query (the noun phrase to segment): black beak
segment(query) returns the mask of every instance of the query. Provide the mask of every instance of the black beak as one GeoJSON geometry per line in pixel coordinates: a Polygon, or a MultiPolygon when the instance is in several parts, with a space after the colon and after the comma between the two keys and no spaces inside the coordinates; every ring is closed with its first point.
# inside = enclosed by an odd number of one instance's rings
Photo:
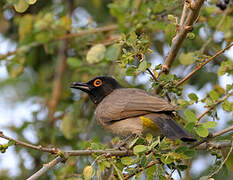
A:
{"type": "Polygon", "coordinates": [[[88,93],[90,90],[89,86],[87,85],[89,84],[77,82],[73,82],[72,84],[71,82],[70,88],[78,89],[88,93]]]}

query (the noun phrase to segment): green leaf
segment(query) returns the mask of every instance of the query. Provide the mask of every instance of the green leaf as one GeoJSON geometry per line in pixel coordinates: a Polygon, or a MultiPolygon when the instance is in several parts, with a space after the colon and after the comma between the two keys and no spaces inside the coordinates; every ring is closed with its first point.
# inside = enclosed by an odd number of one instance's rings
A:
{"type": "Polygon", "coordinates": [[[127,42],[129,45],[134,46],[136,45],[137,35],[136,36],[135,32],[131,32],[129,37],[127,41],[127,42]]]}
{"type": "Polygon", "coordinates": [[[230,101],[226,100],[222,103],[222,108],[227,112],[231,112],[233,109],[233,102],[228,102],[230,101]]]}
{"type": "Polygon", "coordinates": [[[193,40],[195,38],[195,34],[193,32],[189,32],[189,34],[188,32],[186,37],[191,40],[193,40]]]}
{"type": "Polygon", "coordinates": [[[209,180],[209,177],[207,176],[203,176],[198,179],[200,180],[209,180]]]}
{"type": "Polygon", "coordinates": [[[148,147],[144,145],[136,145],[133,149],[133,151],[135,155],[144,153],[145,152],[148,150],[148,147]]]}
{"type": "Polygon", "coordinates": [[[127,76],[134,76],[135,74],[136,69],[133,67],[131,66],[127,68],[126,73],[127,76]]]}
{"type": "Polygon", "coordinates": [[[195,113],[192,111],[188,109],[187,110],[186,109],[184,113],[185,115],[185,119],[189,122],[197,122],[197,118],[195,113]]]}
{"type": "Polygon", "coordinates": [[[210,121],[208,122],[202,123],[202,126],[206,128],[212,128],[216,127],[217,123],[214,121],[210,121]]]}
{"type": "Polygon", "coordinates": [[[168,24],[165,29],[166,38],[170,46],[172,42],[173,37],[174,38],[176,34],[176,25],[174,24],[168,24]]]}
{"type": "Polygon", "coordinates": [[[104,45],[102,44],[97,44],[93,46],[92,46],[90,50],[89,50],[87,54],[86,59],[89,64],[99,63],[104,58],[106,49],[104,45]]]}
{"type": "Polygon", "coordinates": [[[35,36],[36,41],[38,41],[40,43],[47,43],[53,38],[53,34],[52,31],[43,31],[39,33],[35,36]]]}
{"type": "Polygon", "coordinates": [[[83,63],[82,62],[80,59],[73,57],[69,57],[67,60],[67,64],[72,67],[74,68],[81,67],[83,63]]]}
{"type": "Polygon", "coordinates": [[[169,155],[165,155],[161,157],[161,161],[165,164],[170,164],[175,161],[174,160],[170,155],[169,155]]]}
{"type": "Polygon", "coordinates": [[[7,144],[9,146],[15,145],[15,141],[11,140],[9,140],[7,144]]]}
{"type": "Polygon", "coordinates": [[[186,53],[181,53],[179,57],[179,59],[180,63],[184,65],[188,65],[193,64],[195,60],[194,57],[194,52],[190,52],[188,53],[184,54],[186,53]]]}
{"type": "Polygon", "coordinates": [[[123,174],[122,173],[113,162],[112,164],[114,168],[117,173],[119,179],[122,180],[123,180],[123,174]]]}
{"type": "Polygon", "coordinates": [[[151,143],[153,139],[153,138],[152,134],[148,133],[147,132],[146,137],[147,142],[151,143]]]}
{"type": "Polygon", "coordinates": [[[227,75],[233,74],[233,62],[232,61],[228,59],[228,60],[222,62],[219,69],[218,74],[218,76],[221,76],[227,73],[227,75]]]}
{"type": "Polygon", "coordinates": [[[106,60],[113,61],[117,59],[120,53],[121,47],[119,44],[113,44],[115,45],[111,45],[111,46],[107,48],[105,55],[106,60]]]}
{"type": "Polygon", "coordinates": [[[27,3],[31,5],[36,3],[37,0],[26,0],[27,3]]]}
{"type": "Polygon", "coordinates": [[[14,4],[14,6],[15,10],[20,13],[22,13],[27,10],[27,9],[29,6],[29,4],[24,0],[20,0],[16,1],[18,3],[14,4]]]}
{"type": "Polygon", "coordinates": [[[190,132],[192,132],[192,130],[193,130],[195,126],[195,122],[192,122],[188,123],[185,127],[186,130],[190,132]]]}
{"type": "Polygon", "coordinates": [[[190,99],[191,100],[197,103],[198,101],[198,96],[196,94],[192,93],[191,92],[188,96],[190,99]]]}
{"type": "Polygon", "coordinates": [[[65,115],[62,121],[61,128],[61,130],[64,135],[67,139],[71,139],[72,137],[73,124],[72,121],[72,114],[70,113],[66,115],[65,115]]]}
{"type": "Polygon", "coordinates": [[[200,125],[198,126],[197,126],[195,130],[197,134],[201,137],[207,137],[208,136],[208,132],[207,128],[203,127],[205,126],[200,125]]]}
{"type": "Polygon", "coordinates": [[[215,101],[219,99],[219,93],[215,92],[217,91],[212,90],[209,92],[210,98],[214,101],[215,101]]]}
{"type": "Polygon", "coordinates": [[[135,145],[139,138],[138,136],[137,138],[136,138],[130,142],[129,146],[129,150],[130,149],[135,145]]]}
{"type": "Polygon", "coordinates": [[[144,72],[145,72],[147,68],[147,64],[146,60],[143,60],[139,65],[138,70],[144,72]]]}
{"type": "Polygon", "coordinates": [[[134,164],[134,159],[131,157],[122,157],[121,160],[122,164],[126,165],[127,166],[134,164]]]}

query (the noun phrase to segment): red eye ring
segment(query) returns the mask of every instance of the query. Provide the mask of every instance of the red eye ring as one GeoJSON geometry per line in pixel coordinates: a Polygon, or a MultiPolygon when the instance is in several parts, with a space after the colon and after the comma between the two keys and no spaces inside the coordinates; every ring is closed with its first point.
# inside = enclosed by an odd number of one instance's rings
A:
{"type": "Polygon", "coordinates": [[[102,80],[98,79],[96,79],[93,84],[95,87],[98,87],[102,85],[102,80]]]}

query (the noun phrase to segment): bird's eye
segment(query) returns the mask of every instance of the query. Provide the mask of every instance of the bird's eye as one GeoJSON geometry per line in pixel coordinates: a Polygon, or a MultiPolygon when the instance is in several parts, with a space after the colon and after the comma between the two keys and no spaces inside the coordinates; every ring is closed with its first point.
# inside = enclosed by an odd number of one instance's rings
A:
{"type": "Polygon", "coordinates": [[[102,81],[100,79],[96,79],[93,84],[94,84],[95,87],[98,87],[102,85],[102,81]]]}

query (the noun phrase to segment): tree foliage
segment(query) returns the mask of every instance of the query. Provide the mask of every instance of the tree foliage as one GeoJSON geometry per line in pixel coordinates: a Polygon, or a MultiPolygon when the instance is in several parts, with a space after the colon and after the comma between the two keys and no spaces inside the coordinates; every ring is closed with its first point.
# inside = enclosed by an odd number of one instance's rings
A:
{"type": "Polygon", "coordinates": [[[80,0],[54,1],[20,0],[0,1],[0,29],[2,41],[9,40],[12,47],[5,47],[1,44],[1,49],[6,48],[5,53],[0,54],[0,61],[2,68],[7,68],[7,78],[0,80],[0,92],[13,109],[18,105],[23,106],[27,103],[35,109],[29,108],[30,118],[21,118],[19,123],[10,122],[0,128],[1,136],[6,139],[7,132],[15,135],[15,139],[10,138],[0,144],[0,159],[4,156],[9,156],[8,147],[13,149],[19,160],[18,166],[20,170],[16,175],[12,176],[7,169],[0,169],[0,179],[24,179],[29,177],[56,156],[60,157],[53,162],[66,160],[65,164],[57,162],[58,166],[43,174],[39,179],[105,179],[109,176],[113,179],[128,179],[132,177],[148,179],[163,179],[176,178],[197,179],[220,178],[231,179],[233,174],[232,133],[224,134],[232,129],[232,114],[233,108],[232,95],[233,59],[232,50],[228,51],[233,42],[233,5],[231,1],[213,0],[204,2],[200,0],[159,0],[155,1],[141,0],[94,0],[90,1],[80,0]],[[98,75],[112,75],[126,87],[136,87],[145,89],[166,98],[179,108],[178,121],[203,144],[185,144],[179,140],[173,141],[148,134],[144,137],[136,137],[130,140],[127,149],[112,149],[123,140],[105,131],[95,122],[94,113],[95,108],[86,95],[79,92],[72,93],[69,87],[72,81],[80,81],[84,82],[98,75]],[[193,170],[196,159],[210,157],[215,161],[211,164],[207,164],[199,174],[193,170]],[[21,142],[40,145],[34,147],[24,146],[21,142]],[[85,151],[74,153],[65,153],[69,149],[85,151]],[[118,152],[103,153],[109,149],[116,150],[118,152]],[[25,166],[25,161],[31,161],[31,167],[25,166]],[[47,151],[41,147],[54,148],[47,151]],[[225,127],[230,129],[219,131],[225,127]],[[189,24],[188,17],[192,17],[189,24]]]}

